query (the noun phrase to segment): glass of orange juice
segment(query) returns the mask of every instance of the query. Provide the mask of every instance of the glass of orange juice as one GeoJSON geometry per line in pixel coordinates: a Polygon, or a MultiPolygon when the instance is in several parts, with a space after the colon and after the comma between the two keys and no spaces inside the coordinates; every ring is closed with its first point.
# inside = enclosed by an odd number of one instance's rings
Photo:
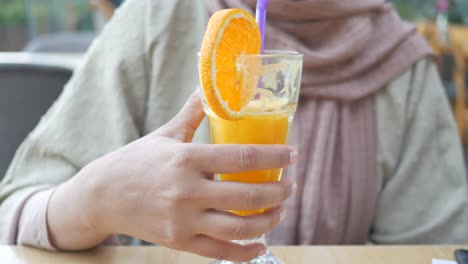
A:
{"type": "MultiPolygon", "coordinates": [[[[280,51],[272,50],[260,55],[239,55],[236,60],[236,75],[237,81],[228,83],[235,83],[237,87],[227,87],[238,91],[231,96],[237,96],[238,101],[243,102],[236,114],[228,117],[216,115],[207,100],[208,96],[202,86],[202,97],[204,110],[208,117],[209,123],[211,143],[216,144],[287,144],[290,128],[297,105],[300,88],[303,59],[303,55],[292,51],[280,51]]],[[[271,169],[238,173],[216,175],[217,180],[234,181],[256,184],[266,182],[277,181],[281,179],[282,169],[271,169]]],[[[250,263],[281,263],[268,251],[266,255],[254,259],[250,263]]],[[[238,211],[232,210],[231,213],[243,216],[264,212],[267,208],[258,208],[257,210],[247,211],[238,211]]],[[[246,241],[235,241],[242,244],[259,243],[265,243],[264,236],[246,241]]],[[[222,87],[224,81],[218,80],[218,87],[222,87]]],[[[217,261],[213,263],[233,263],[226,261],[217,261]]]]}

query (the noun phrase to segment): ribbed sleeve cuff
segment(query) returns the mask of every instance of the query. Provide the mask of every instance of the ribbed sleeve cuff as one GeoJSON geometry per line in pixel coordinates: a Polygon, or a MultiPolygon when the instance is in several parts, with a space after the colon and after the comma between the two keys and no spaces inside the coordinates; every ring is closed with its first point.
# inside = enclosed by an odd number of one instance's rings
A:
{"type": "Polygon", "coordinates": [[[26,202],[21,213],[19,221],[17,240],[17,245],[26,245],[48,250],[54,251],[58,250],[51,243],[48,230],[47,213],[48,204],[52,195],[56,188],[51,189],[45,190],[33,194],[26,202]]]}

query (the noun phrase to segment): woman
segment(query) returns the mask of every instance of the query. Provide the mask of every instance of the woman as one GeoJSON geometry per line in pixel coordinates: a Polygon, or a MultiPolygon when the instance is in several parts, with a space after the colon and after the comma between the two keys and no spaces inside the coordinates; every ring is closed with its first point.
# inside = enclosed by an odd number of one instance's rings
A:
{"type": "MultiPolygon", "coordinates": [[[[289,170],[287,183],[262,187],[277,188],[283,192],[268,207],[278,206],[290,193],[296,193],[285,205],[288,216],[270,235],[270,242],[284,244],[360,244],[370,242],[383,244],[406,243],[468,243],[468,196],[461,149],[454,122],[428,46],[416,35],[414,28],[400,20],[393,9],[382,0],[350,1],[277,1],[270,2],[266,45],[271,48],[297,50],[305,54],[303,89],[292,133],[292,143],[299,151],[298,163],[289,170]]],[[[174,171],[173,163],[155,163],[144,158],[149,153],[165,157],[171,148],[151,144],[146,137],[122,148],[126,144],[158,128],[156,135],[167,133],[167,127],[159,128],[173,116],[197,83],[196,53],[202,40],[207,14],[221,8],[238,7],[253,10],[254,1],[151,1],[129,0],[109,24],[94,45],[57,102],[21,147],[2,185],[0,214],[4,230],[0,235],[8,243],[29,244],[41,248],[74,250],[96,246],[111,234],[124,234],[177,249],[212,257],[242,261],[262,253],[262,247],[228,245],[227,239],[248,237],[269,229],[285,217],[280,206],[265,214],[240,220],[228,214],[202,210],[206,213],[217,213],[213,232],[205,226],[208,218],[183,215],[204,208],[223,208],[208,203],[202,194],[212,192],[182,178],[202,174],[191,166],[197,155],[187,151],[174,163],[187,172],[174,171]],[[176,176],[166,175],[146,180],[146,172],[163,170],[176,176]],[[139,182],[156,185],[154,191],[139,182]],[[38,226],[33,219],[42,219],[38,226]]],[[[191,140],[183,130],[193,131],[196,121],[188,126],[179,125],[168,134],[180,140],[191,140]]],[[[197,110],[182,110],[193,115],[184,120],[198,120],[197,110]]],[[[227,200],[240,200],[230,193],[222,193],[227,200]]],[[[252,194],[267,195],[268,190],[252,190],[252,194]]],[[[293,151],[288,162],[296,160],[293,151]]],[[[207,135],[202,128],[200,136],[207,135]]]]}

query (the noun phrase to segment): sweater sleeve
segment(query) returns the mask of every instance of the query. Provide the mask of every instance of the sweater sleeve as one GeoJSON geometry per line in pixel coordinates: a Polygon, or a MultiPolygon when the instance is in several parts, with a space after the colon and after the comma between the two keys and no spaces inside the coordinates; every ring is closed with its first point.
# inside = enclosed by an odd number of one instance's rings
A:
{"type": "Polygon", "coordinates": [[[378,95],[376,100],[378,141],[378,170],[380,182],[374,225],[370,237],[373,242],[381,244],[468,244],[468,191],[461,144],[451,110],[438,74],[435,64],[428,60],[423,60],[395,81],[378,95]]]}
{"type": "Polygon", "coordinates": [[[35,193],[26,201],[24,206],[21,211],[22,212],[18,221],[18,232],[16,240],[16,243],[20,245],[28,245],[49,250],[57,250],[50,241],[47,223],[47,208],[49,200],[53,193],[54,188],[35,193]]]}

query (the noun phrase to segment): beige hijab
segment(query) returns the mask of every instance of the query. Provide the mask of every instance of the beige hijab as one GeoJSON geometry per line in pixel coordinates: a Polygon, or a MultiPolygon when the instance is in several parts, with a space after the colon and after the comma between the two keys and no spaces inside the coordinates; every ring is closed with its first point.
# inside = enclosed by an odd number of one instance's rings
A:
{"type": "MultiPolygon", "coordinates": [[[[374,94],[422,58],[431,54],[431,49],[417,34],[414,27],[400,19],[392,6],[383,0],[270,0],[267,21],[266,48],[294,50],[304,53],[304,67],[300,101],[293,125],[291,144],[299,150],[300,156],[297,165],[290,168],[287,175],[296,178],[299,192],[286,203],[288,218],[268,236],[271,244],[356,244],[365,243],[372,225],[376,201],[377,186],[376,181],[376,134],[374,104],[374,94]]],[[[254,12],[256,0],[205,0],[206,6],[211,13],[223,8],[242,8],[254,12]]]]}

